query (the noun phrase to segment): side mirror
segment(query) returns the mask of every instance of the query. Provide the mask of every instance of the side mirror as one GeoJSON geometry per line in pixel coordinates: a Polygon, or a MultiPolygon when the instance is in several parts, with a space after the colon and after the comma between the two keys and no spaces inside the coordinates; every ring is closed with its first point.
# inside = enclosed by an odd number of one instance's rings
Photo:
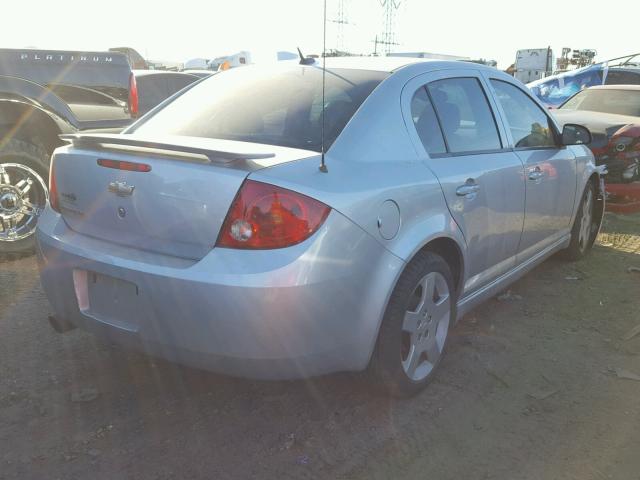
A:
{"type": "Polygon", "coordinates": [[[577,145],[582,144],[586,145],[592,142],[592,137],[590,131],[585,127],[581,125],[573,124],[565,124],[562,131],[562,144],[566,146],[571,145],[577,145]]]}

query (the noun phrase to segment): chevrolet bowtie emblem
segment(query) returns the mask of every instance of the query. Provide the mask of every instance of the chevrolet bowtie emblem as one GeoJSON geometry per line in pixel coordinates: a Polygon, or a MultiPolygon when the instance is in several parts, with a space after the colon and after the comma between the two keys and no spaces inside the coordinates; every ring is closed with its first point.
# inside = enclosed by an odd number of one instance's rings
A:
{"type": "Polygon", "coordinates": [[[119,182],[117,181],[109,183],[108,187],[108,191],[117,195],[121,197],[131,196],[136,186],[130,186],[125,182],[119,182]]]}

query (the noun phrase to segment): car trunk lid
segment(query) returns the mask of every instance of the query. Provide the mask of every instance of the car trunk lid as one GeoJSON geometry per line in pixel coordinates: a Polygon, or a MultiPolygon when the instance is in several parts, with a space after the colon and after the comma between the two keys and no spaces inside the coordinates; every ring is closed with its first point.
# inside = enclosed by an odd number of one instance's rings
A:
{"type": "Polygon", "coordinates": [[[163,136],[162,139],[132,135],[69,135],[62,138],[72,143],[56,151],[54,163],[60,211],[69,227],[76,232],[113,243],[189,259],[200,259],[214,247],[218,234],[229,208],[246,176],[253,171],[285,162],[316,155],[315,152],[276,146],[200,138],[163,136]]]}

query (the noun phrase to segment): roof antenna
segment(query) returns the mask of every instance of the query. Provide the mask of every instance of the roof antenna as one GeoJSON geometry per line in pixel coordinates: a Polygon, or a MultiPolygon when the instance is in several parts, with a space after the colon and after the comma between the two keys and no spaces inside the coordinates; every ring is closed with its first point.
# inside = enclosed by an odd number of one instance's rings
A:
{"type": "Polygon", "coordinates": [[[297,47],[298,55],[299,53],[300,60],[299,64],[302,65],[312,65],[315,63],[315,59],[311,57],[305,57],[301,51],[299,47],[297,47]]]}
{"type": "Polygon", "coordinates": [[[322,56],[323,60],[322,67],[322,100],[321,123],[321,162],[319,168],[320,171],[324,173],[329,173],[325,163],[325,100],[326,66],[326,28],[327,6],[326,0],[324,0],[323,27],[323,49],[322,56]]]}

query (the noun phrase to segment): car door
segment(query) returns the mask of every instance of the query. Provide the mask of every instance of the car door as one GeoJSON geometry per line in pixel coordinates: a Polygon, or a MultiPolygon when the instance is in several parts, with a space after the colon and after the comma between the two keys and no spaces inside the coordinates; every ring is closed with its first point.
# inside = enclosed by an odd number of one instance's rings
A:
{"type": "Polygon", "coordinates": [[[406,85],[403,91],[403,114],[418,154],[439,180],[451,215],[463,233],[467,244],[464,295],[468,294],[497,278],[514,266],[523,226],[525,198],[522,161],[511,150],[503,148],[504,130],[493,115],[494,104],[486,94],[486,86],[479,75],[469,70],[450,70],[430,73],[415,78],[406,85]]]}
{"type": "Polygon", "coordinates": [[[524,229],[518,255],[518,263],[522,262],[562,240],[570,231],[570,226],[576,192],[576,159],[572,150],[560,145],[559,136],[556,126],[544,109],[540,106],[519,86],[503,79],[491,78],[490,82],[510,137],[509,142],[524,164],[525,170],[526,196],[524,229]]]}

